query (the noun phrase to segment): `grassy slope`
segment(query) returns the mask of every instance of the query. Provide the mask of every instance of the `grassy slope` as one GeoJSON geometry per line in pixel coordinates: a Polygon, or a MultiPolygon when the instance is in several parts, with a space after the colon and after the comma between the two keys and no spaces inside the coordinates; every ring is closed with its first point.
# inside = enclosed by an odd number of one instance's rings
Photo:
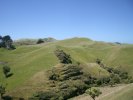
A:
{"type": "Polygon", "coordinates": [[[38,47],[34,47],[30,46],[32,47],[20,47],[17,49],[13,51],[8,51],[5,53],[1,54],[0,62],[1,61],[5,61],[9,62],[10,67],[11,65],[12,71],[15,74],[12,77],[7,80],[7,83],[9,83],[8,88],[10,89],[14,88],[30,78],[33,75],[37,72],[43,70],[41,69],[46,69],[50,67],[51,67],[57,63],[57,61],[52,51],[52,48],[50,49],[46,47],[44,48],[38,47]]]}
{"type": "MultiPolygon", "coordinates": [[[[119,67],[120,65],[122,69],[128,71],[133,77],[133,67],[132,69],[133,61],[133,57],[130,55],[133,55],[133,45],[119,45],[108,43],[101,42],[97,42],[84,38],[72,38],[74,39],[69,39],[61,41],[50,43],[37,45],[23,46],[18,47],[16,50],[10,51],[4,49],[0,49],[0,61],[8,62],[8,65],[10,65],[14,74],[12,77],[7,80],[6,80],[8,84],[8,89],[11,90],[15,88],[19,87],[26,82],[30,78],[38,72],[42,71],[43,70],[48,69],[57,64],[58,62],[58,60],[53,53],[53,52],[56,48],[60,48],[71,55],[73,59],[78,61],[87,65],[89,63],[94,63],[96,58],[100,58],[104,60],[102,61],[108,65],[108,66],[112,65],[115,67],[119,67]]],[[[96,67],[89,67],[88,71],[89,70],[93,70],[96,69],[96,71],[89,72],[98,75],[98,71],[96,67]]],[[[1,72],[0,74],[0,80],[2,80],[2,74],[1,72]]],[[[1,69],[0,67],[0,73],[1,71],[1,69]]]]}

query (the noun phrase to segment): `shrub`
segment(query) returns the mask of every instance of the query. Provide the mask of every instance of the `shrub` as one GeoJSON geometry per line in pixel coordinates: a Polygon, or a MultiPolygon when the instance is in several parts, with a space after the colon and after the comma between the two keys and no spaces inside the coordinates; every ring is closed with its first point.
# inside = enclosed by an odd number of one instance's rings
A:
{"type": "Polygon", "coordinates": [[[122,72],[121,71],[120,76],[122,79],[127,79],[128,77],[128,73],[126,72],[122,72]]]}
{"type": "Polygon", "coordinates": [[[71,97],[73,97],[77,94],[76,90],[77,92],[77,88],[73,87],[69,87],[66,89],[64,89],[60,91],[60,95],[65,99],[63,100],[66,100],[71,97]]]}
{"type": "Polygon", "coordinates": [[[40,39],[38,39],[37,44],[44,43],[44,40],[40,39]]]}
{"type": "Polygon", "coordinates": [[[119,76],[120,75],[115,74],[111,74],[111,80],[113,80],[115,84],[116,82],[117,84],[120,83],[120,79],[121,80],[119,76]]]}
{"type": "Polygon", "coordinates": [[[113,68],[109,67],[105,67],[106,70],[110,73],[114,72],[113,71],[113,68]]]}
{"type": "Polygon", "coordinates": [[[7,78],[10,72],[10,67],[8,66],[3,66],[3,72],[6,78],[7,78]]]}
{"type": "Polygon", "coordinates": [[[133,79],[128,79],[129,84],[130,83],[133,83],[133,79]]]}
{"type": "Polygon", "coordinates": [[[113,73],[116,74],[120,74],[122,72],[120,70],[112,68],[113,73]]]}
{"type": "Polygon", "coordinates": [[[97,86],[103,85],[102,86],[109,84],[110,80],[110,77],[102,77],[104,78],[100,78],[96,80],[96,82],[97,86]]]}
{"type": "Polygon", "coordinates": [[[100,89],[93,87],[91,88],[87,90],[86,89],[86,94],[89,94],[93,99],[94,100],[95,100],[95,98],[99,96],[99,95],[103,93],[100,91],[100,89]]]}
{"type": "Polygon", "coordinates": [[[86,84],[90,85],[92,83],[91,78],[91,76],[86,77],[85,75],[85,78],[83,80],[85,83],[86,84]]]}
{"type": "Polygon", "coordinates": [[[103,80],[101,79],[97,79],[96,84],[99,86],[103,84],[103,80]]]}
{"type": "Polygon", "coordinates": [[[101,59],[97,58],[96,61],[97,64],[101,64],[101,59]]]}

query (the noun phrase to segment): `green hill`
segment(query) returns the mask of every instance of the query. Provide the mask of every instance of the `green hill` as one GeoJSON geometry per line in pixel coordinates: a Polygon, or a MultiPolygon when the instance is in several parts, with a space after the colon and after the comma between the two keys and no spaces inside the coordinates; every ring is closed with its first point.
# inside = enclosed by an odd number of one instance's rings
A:
{"type": "MultiPolygon", "coordinates": [[[[119,44],[93,41],[89,39],[85,38],[71,38],[73,39],[69,39],[58,41],[41,44],[35,45],[26,45],[18,46],[17,49],[13,50],[8,50],[1,48],[0,49],[0,62],[7,62],[7,63],[11,68],[14,75],[10,78],[8,80],[4,80],[2,73],[2,64],[0,64],[0,80],[3,80],[8,83],[7,88],[10,91],[14,90],[14,91],[25,86],[27,86],[27,84],[33,77],[39,73],[48,69],[49,69],[54,66],[59,62],[55,55],[54,54],[54,50],[57,48],[63,49],[66,53],[69,53],[74,61],[77,61],[83,63],[87,67],[83,68],[88,71],[90,73],[96,76],[98,76],[99,72],[98,74],[99,67],[98,67],[94,64],[96,59],[98,58],[102,59],[104,63],[108,66],[116,67],[120,67],[123,70],[129,72],[130,75],[133,76],[133,66],[132,68],[133,62],[133,56],[132,58],[133,52],[133,45],[123,44],[119,45],[119,44]]],[[[103,75],[107,75],[108,74],[104,71],[103,70],[103,75]]],[[[29,84],[31,85],[34,83],[32,82],[29,84]]]]}

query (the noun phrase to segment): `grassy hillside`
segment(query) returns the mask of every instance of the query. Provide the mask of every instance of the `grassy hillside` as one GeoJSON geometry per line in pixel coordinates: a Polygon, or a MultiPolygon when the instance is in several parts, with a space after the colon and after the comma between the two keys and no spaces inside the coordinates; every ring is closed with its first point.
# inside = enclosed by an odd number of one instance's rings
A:
{"type": "MultiPolygon", "coordinates": [[[[0,62],[7,62],[7,63],[11,68],[14,75],[7,80],[4,80],[8,83],[7,88],[9,90],[17,89],[17,88],[21,87],[26,84],[26,82],[30,80],[35,75],[43,70],[49,69],[55,65],[59,62],[57,58],[55,56],[53,52],[56,48],[59,48],[70,54],[74,61],[75,60],[85,64],[86,65],[85,70],[96,76],[98,76],[98,72],[99,70],[103,70],[103,75],[107,76],[107,73],[102,69],[97,69],[100,68],[92,64],[95,62],[96,58],[98,58],[102,59],[104,63],[108,66],[117,67],[121,67],[122,70],[125,70],[129,72],[129,74],[133,76],[133,66],[132,68],[133,62],[133,45],[127,45],[123,44],[121,45],[110,43],[92,41],[92,40],[85,38],[71,38],[73,39],[68,39],[60,41],[53,42],[44,44],[34,45],[22,46],[18,46],[17,49],[11,51],[0,48],[0,62]]],[[[3,80],[2,69],[2,64],[0,64],[0,80],[3,80]]]]}

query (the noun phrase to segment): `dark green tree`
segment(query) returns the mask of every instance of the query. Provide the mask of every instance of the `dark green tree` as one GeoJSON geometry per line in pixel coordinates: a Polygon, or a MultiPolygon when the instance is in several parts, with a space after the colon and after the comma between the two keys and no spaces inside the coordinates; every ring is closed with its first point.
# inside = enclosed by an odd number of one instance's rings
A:
{"type": "Polygon", "coordinates": [[[72,61],[70,55],[66,54],[63,50],[56,49],[58,50],[54,50],[56,51],[54,52],[56,56],[57,56],[60,61],[60,63],[68,64],[73,62],[72,61]]]}

